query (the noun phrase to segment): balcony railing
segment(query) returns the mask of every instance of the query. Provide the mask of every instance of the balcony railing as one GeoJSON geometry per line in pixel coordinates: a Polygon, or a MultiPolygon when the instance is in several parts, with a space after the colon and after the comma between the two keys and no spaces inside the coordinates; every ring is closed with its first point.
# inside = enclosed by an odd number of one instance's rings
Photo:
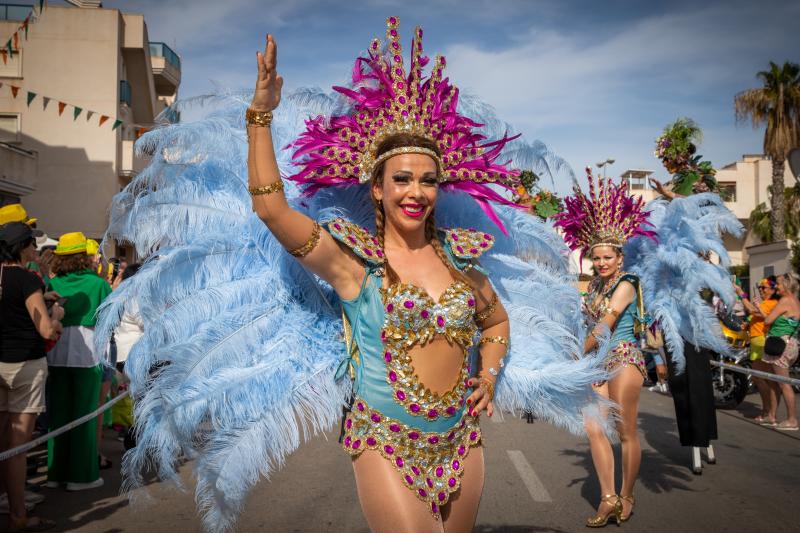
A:
{"type": "Polygon", "coordinates": [[[27,4],[0,4],[0,20],[15,21],[24,21],[33,8],[33,5],[27,4]]]}
{"type": "Polygon", "coordinates": [[[181,64],[179,56],[168,46],[164,43],[160,42],[150,42],[149,44],[151,56],[162,57],[169,63],[179,70],[181,69],[181,64]]]}
{"type": "Polygon", "coordinates": [[[120,80],[120,103],[126,103],[130,108],[132,100],[132,91],[131,86],[129,82],[125,80],[120,80]]]}

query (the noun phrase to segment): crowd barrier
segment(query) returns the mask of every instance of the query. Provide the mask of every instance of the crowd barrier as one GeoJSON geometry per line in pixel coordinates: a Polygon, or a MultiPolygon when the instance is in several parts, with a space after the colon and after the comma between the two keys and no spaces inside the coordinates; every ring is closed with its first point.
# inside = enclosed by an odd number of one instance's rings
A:
{"type": "Polygon", "coordinates": [[[710,362],[712,365],[733,371],[752,375],[761,378],[784,383],[795,386],[800,386],[800,379],[777,375],[772,373],[762,371],[743,367],[737,365],[733,365],[712,360],[710,362]]]}
{"type": "Polygon", "coordinates": [[[51,439],[64,433],[96,417],[110,408],[116,403],[129,395],[131,391],[125,391],[100,407],[93,412],[88,414],[46,434],[39,437],[25,444],[9,450],[0,453],[0,462],[19,454],[24,453],[46,442],[51,439]]]}

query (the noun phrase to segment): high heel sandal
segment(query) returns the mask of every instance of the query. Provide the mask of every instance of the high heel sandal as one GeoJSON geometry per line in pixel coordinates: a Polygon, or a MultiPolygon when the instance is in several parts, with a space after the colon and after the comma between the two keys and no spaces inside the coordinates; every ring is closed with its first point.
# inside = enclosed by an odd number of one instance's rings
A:
{"type": "Polygon", "coordinates": [[[586,520],[586,527],[596,528],[605,527],[612,516],[616,519],[617,526],[621,525],[621,520],[622,506],[619,495],[613,494],[602,496],[601,503],[611,503],[612,507],[605,515],[598,514],[586,520]]]}
{"type": "MultiPolygon", "coordinates": [[[[633,495],[628,496],[624,496],[620,495],[620,499],[628,502],[631,506],[631,511],[625,516],[620,515],[617,521],[624,522],[629,520],[633,514],[633,507],[635,504],[635,499],[633,495]]],[[[620,504],[621,506],[621,501],[620,504]]]]}

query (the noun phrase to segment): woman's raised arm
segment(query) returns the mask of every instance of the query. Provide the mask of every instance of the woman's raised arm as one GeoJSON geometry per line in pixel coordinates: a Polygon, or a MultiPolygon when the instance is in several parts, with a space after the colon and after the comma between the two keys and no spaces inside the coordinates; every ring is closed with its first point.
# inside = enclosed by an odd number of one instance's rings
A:
{"type": "Polygon", "coordinates": [[[268,34],[264,53],[257,52],[258,77],[252,102],[247,114],[247,130],[249,142],[248,163],[248,185],[252,197],[253,209],[281,244],[306,267],[332,285],[341,297],[350,298],[357,295],[363,269],[355,258],[343,250],[330,235],[312,219],[290,207],[286,200],[275,154],[270,128],[272,112],[279,106],[283,79],[277,72],[277,46],[273,37],[268,34]]]}

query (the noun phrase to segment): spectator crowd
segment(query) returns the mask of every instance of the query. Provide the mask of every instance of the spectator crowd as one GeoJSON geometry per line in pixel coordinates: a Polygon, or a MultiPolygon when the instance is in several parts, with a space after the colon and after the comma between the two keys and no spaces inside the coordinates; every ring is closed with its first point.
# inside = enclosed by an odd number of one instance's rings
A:
{"type": "MultiPolygon", "coordinates": [[[[138,265],[127,265],[124,260],[104,260],[99,243],[80,232],[65,233],[56,242],[37,228],[37,218],[30,218],[21,204],[0,207],[0,452],[29,443],[36,432],[49,432],[97,410],[107,399],[113,383],[124,382],[124,376],[118,372],[142,329],[137,317],[126,316],[118,333],[119,345],[111,344],[106,353],[98,353],[93,343],[97,309],[114,288],[137,270],[138,265]]],[[[100,453],[105,414],[101,414],[87,422],[48,441],[46,487],[71,491],[89,490],[104,485],[100,470],[112,467],[111,462],[100,453]]],[[[22,452],[0,463],[0,513],[8,514],[8,531],[42,531],[56,527],[56,522],[32,514],[33,507],[45,499],[44,494],[26,489],[27,457],[22,452]]],[[[116,413],[130,427],[132,414],[116,413]]]]}

